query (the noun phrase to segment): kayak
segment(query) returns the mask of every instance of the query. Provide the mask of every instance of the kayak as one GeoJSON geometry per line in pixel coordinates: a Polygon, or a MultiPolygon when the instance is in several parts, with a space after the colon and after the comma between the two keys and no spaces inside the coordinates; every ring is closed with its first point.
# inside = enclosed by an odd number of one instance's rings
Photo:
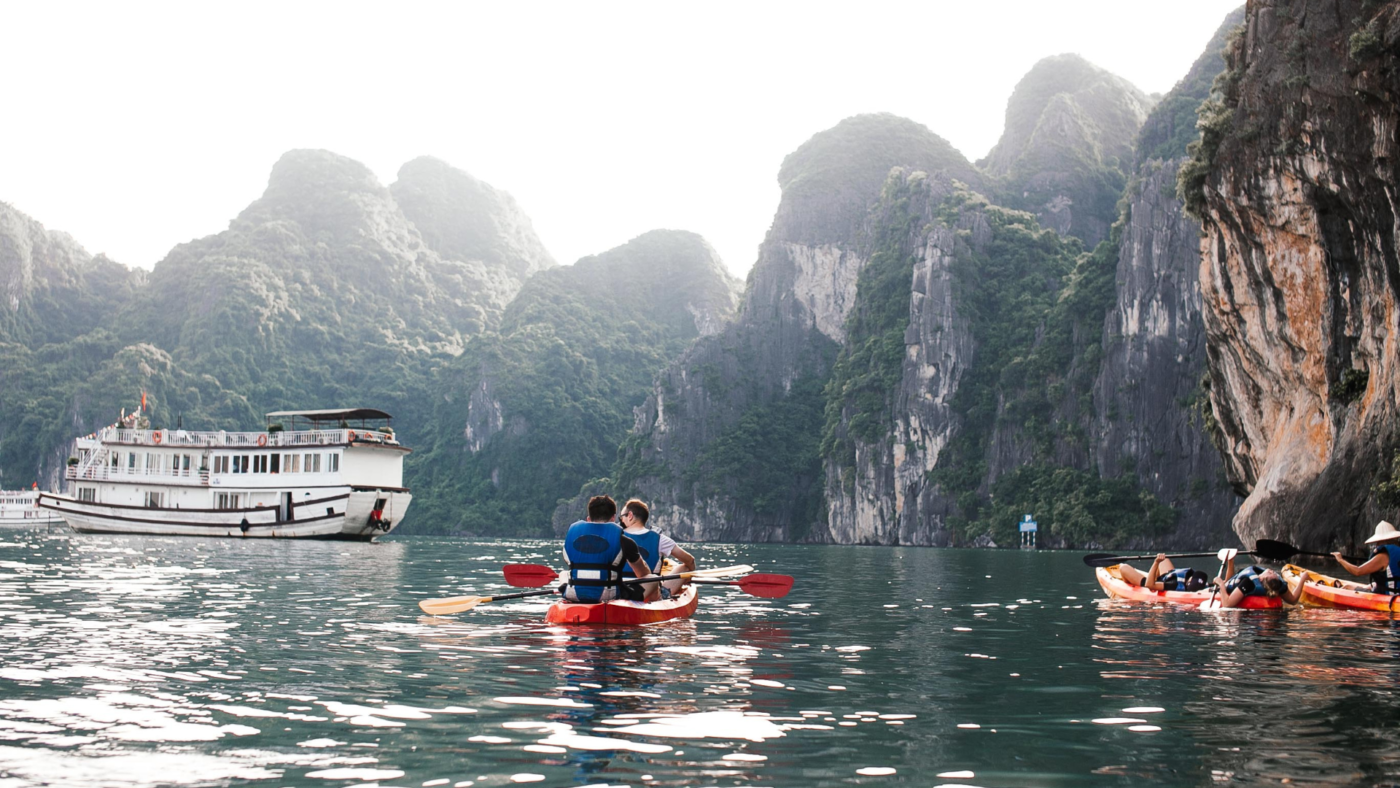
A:
{"type": "Polygon", "coordinates": [[[1389,612],[1400,610],[1396,605],[1398,595],[1371,592],[1369,584],[1339,579],[1308,570],[1289,564],[1284,569],[1286,579],[1290,580],[1299,575],[1304,576],[1304,592],[1300,600],[1305,604],[1320,607],[1356,609],[1389,612]]]}
{"type": "Polygon", "coordinates": [[[551,605],[546,617],[546,623],[561,624],[636,626],[650,624],[689,617],[695,613],[698,606],[698,587],[690,584],[676,597],[652,603],[623,600],[616,600],[593,604],[559,601],[551,605]]]}
{"type": "MultiPolygon", "coordinates": [[[[1209,589],[1198,591],[1154,591],[1125,581],[1121,576],[1118,565],[1096,568],[1096,576],[1101,586],[1110,598],[1115,598],[1138,602],[1184,605],[1203,608],[1203,603],[1212,603],[1212,596],[1219,597],[1209,589]]],[[[1276,609],[1282,607],[1282,599],[1276,598],[1249,596],[1244,599],[1241,608],[1246,609],[1276,609]]],[[[1217,600],[1209,610],[1219,605],[1217,600]]]]}

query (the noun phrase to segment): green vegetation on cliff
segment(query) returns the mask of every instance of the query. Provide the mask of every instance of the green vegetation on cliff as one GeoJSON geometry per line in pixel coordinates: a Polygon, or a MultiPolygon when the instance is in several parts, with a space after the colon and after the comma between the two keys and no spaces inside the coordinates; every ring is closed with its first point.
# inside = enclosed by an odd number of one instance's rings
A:
{"type": "Polygon", "coordinates": [[[1113,304],[1120,226],[1091,253],[1084,253],[1078,241],[1039,227],[1032,215],[986,205],[977,195],[961,193],[946,201],[943,211],[950,225],[962,211],[979,211],[990,227],[990,238],[984,245],[961,244],[956,271],[960,307],[968,317],[978,347],[976,363],[965,373],[951,407],[962,416],[961,428],[942,453],[932,478],[958,505],[959,515],[949,519],[949,528],[963,540],[986,534],[1002,541],[1009,537],[1022,513],[1035,513],[1048,536],[1073,544],[1120,542],[1131,536],[1143,536],[1174,520],[1174,513],[1128,479],[1105,480],[1090,472],[1055,465],[1057,446],[1087,449],[1083,426],[1093,412],[1089,390],[1097,370],[1104,317],[1113,304]],[[998,478],[985,497],[981,488],[988,476],[988,452],[996,440],[1026,442],[1032,462],[998,478]],[[1123,501],[1134,501],[1130,514],[1120,514],[1123,501]]]}
{"type": "Polygon", "coordinates": [[[855,440],[870,443],[880,439],[889,429],[893,396],[903,376],[904,336],[910,320],[910,281],[915,257],[907,250],[913,230],[913,218],[909,211],[910,181],[903,177],[890,177],[875,214],[879,215],[876,249],[858,276],[855,302],[846,320],[846,341],[837,358],[825,390],[825,424],[821,440],[821,454],[845,469],[855,465],[855,440]]]}
{"type": "Polygon", "coordinates": [[[584,483],[612,465],[634,419],[632,410],[646,399],[654,376],[698,335],[697,323],[708,317],[717,321],[733,310],[733,290],[714,252],[698,235],[674,231],[654,231],[613,250],[568,267],[542,271],[529,279],[503,316],[500,329],[472,339],[462,355],[438,369],[433,388],[443,395],[427,431],[433,442],[409,460],[417,490],[414,532],[514,535],[548,533],[551,514],[560,499],[575,494],[584,483]]]}

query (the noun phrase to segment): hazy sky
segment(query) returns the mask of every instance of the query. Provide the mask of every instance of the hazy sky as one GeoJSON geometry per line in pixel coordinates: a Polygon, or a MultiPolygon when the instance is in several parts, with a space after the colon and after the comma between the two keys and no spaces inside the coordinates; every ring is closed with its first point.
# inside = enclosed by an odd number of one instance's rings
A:
{"type": "Polygon", "coordinates": [[[780,197],[775,178],[782,158],[815,133],[852,114],[886,110],[922,122],[976,161],[996,143],[1012,87],[1040,57],[1073,51],[1152,92],[1166,92],[1182,76],[1238,0],[891,2],[387,3],[77,3],[0,0],[0,73],[6,75],[0,131],[0,198],[52,228],[67,231],[86,247],[130,265],[152,267],[174,244],[217,232],[263,191],[273,162],[289,148],[325,148],[363,161],[388,185],[401,164],[421,154],[435,155],[515,195],[560,263],[611,248],[655,227],[689,229],[707,237],[737,276],[748,272],[780,197]]]}

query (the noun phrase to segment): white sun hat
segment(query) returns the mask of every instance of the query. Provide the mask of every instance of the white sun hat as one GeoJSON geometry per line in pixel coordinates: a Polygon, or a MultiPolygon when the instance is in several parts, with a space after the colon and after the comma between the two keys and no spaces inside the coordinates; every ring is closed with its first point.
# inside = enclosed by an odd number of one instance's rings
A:
{"type": "Polygon", "coordinates": [[[1387,521],[1381,521],[1376,526],[1374,535],[1366,541],[1366,544],[1389,541],[1400,538],[1400,531],[1393,525],[1387,521]]]}

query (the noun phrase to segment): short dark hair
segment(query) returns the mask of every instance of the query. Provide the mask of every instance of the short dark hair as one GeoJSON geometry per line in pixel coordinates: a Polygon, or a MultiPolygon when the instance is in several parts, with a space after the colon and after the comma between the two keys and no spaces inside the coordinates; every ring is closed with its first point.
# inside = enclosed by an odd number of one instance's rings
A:
{"type": "Polygon", "coordinates": [[[639,499],[634,498],[627,501],[623,508],[630,512],[641,524],[645,525],[649,518],[649,509],[647,505],[639,499]]]}
{"type": "Polygon", "coordinates": [[[1280,596],[1286,592],[1287,588],[1286,582],[1280,577],[1276,575],[1262,578],[1262,582],[1267,591],[1269,596],[1280,596]]]}
{"type": "Polygon", "coordinates": [[[590,498],[587,507],[588,519],[595,521],[611,521],[617,512],[617,504],[609,495],[601,495],[590,498]]]}

